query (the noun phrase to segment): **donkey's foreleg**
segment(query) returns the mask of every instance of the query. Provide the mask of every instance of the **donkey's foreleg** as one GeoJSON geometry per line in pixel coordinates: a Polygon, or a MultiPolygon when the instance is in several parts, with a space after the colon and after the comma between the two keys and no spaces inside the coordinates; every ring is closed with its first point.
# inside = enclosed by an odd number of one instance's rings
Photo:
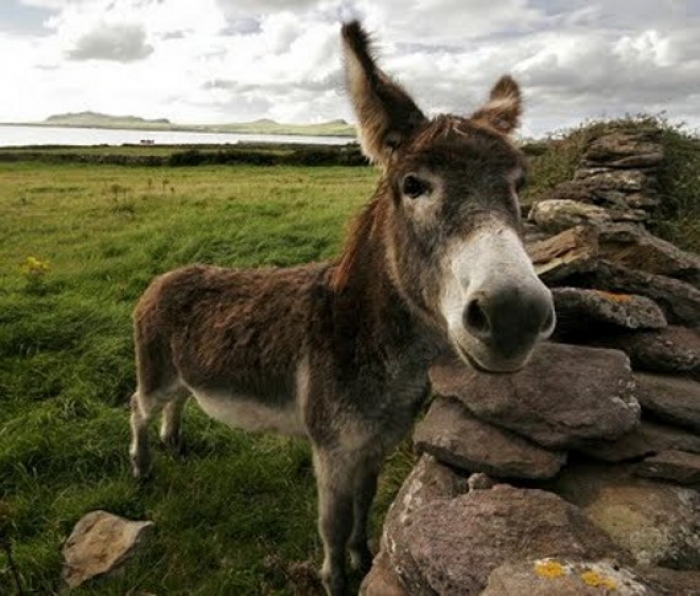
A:
{"type": "Polygon", "coordinates": [[[353,524],[348,546],[353,569],[360,571],[364,575],[369,571],[373,558],[368,546],[367,531],[367,525],[371,505],[377,490],[377,480],[381,464],[381,457],[375,460],[365,461],[356,471],[354,481],[353,514],[353,524]]]}
{"type": "Polygon", "coordinates": [[[354,466],[348,460],[348,455],[314,449],[314,463],[317,477],[319,520],[319,531],[324,547],[324,559],[321,575],[327,593],[333,596],[339,596],[345,594],[346,585],[345,560],[347,543],[352,531],[353,515],[354,466]]]}

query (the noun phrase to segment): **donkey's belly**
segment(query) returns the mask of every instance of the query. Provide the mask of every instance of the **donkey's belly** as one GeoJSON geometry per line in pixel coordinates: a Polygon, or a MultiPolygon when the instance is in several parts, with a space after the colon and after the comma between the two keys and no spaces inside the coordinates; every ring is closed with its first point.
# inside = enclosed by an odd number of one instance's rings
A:
{"type": "Polygon", "coordinates": [[[230,393],[204,391],[193,389],[193,394],[199,405],[209,416],[222,422],[232,427],[255,431],[272,431],[287,435],[306,435],[306,431],[302,421],[301,414],[295,400],[289,398],[278,405],[263,404],[253,396],[230,393]]]}

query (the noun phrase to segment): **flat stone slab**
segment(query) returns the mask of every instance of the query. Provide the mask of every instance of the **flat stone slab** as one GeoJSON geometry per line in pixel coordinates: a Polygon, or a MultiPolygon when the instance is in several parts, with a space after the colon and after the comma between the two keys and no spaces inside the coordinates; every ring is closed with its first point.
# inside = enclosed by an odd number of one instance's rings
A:
{"type": "Polygon", "coordinates": [[[599,227],[599,255],[603,258],[629,268],[683,280],[700,289],[700,256],[680,249],[672,244],[650,233],[638,225],[619,223],[614,223],[599,227]]]}
{"type": "Polygon", "coordinates": [[[553,557],[504,564],[493,571],[489,577],[487,588],[479,596],[601,596],[607,594],[614,594],[618,596],[660,596],[666,593],[656,589],[653,583],[638,575],[633,569],[623,567],[608,560],[591,561],[553,557]]]}
{"type": "Polygon", "coordinates": [[[678,326],[670,326],[663,329],[654,330],[623,331],[585,339],[591,344],[621,350],[627,354],[635,371],[643,371],[663,373],[686,376],[693,379],[700,380],[700,331],[678,326]]]}
{"type": "Polygon", "coordinates": [[[527,243],[526,249],[533,263],[536,273],[546,284],[557,284],[574,274],[592,270],[595,266],[598,254],[598,242],[596,229],[592,226],[576,226],[549,238],[527,243]]]}
{"type": "Polygon", "coordinates": [[[684,281],[663,275],[636,270],[601,258],[596,262],[595,267],[586,272],[574,273],[566,279],[566,285],[607,291],[616,293],[642,295],[652,299],[661,307],[669,323],[693,327],[700,327],[700,289],[684,281]]]}
{"type": "Polygon", "coordinates": [[[613,466],[592,463],[566,467],[547,487],[584,511],[588,519],[608,535],[621,548],[631,553],[637,565],[652,565],[684,570],[696,570],[700,568],[700,493],[690,488],[637,477],[632,474],[633,466],[613,466]]]}
{"type": "Polygon", "coordinates": [[[108,575],[120,569],[123,565],[149,538],[154,528],[153,522],[131,521],[104,511],[98,510],[89,513],[79,520],[64,545],[62,551],[64,562],[62,578],[70,588],[76,588],[92,578],[108,575]]]}
{"type": "Polygon", "coordinates": [[[663,146],[660,141],[658,133],[647,133],[637,130],[632,131],[617,131],[601,135],[592,141],[586,148],[584,153],[585,159],[593,164],[599,165],[604,164],[610,167],[618,168],[647,167],[660,164],[663,160],[663,146]]]}
{"type": "Polygon", "coordinates": [[[633,376],[637,385],[636,396],[644,410],[654,413],[657,418],[667,422],[687,427],[700,433],[700,381],[679,377],[646,373],[635,373],[633,376]]]}
{"type": "Polygon", "coordinates": [[[670,450],[682,450],[700,454],[700,436],[673,426],[664,425],[642,420],[641,424],[632,431],[615,441],[610,442],[600,441],[593,441],[578,447],[577,451],[599,460],[612,463],[628,461],[670,450]]]}
{"type": "Polygon", "coordinates": [[[561,288],[553,288],[552,292],[559,326],[566,325],[572,328],[578,328],[589,329],[592,322],[597,322],[629,329],[658,329],[666,327],[667,323],[663,312],[654,301],[646,297],[634,295],[605,292],[599,290],[565,287],[561,288]]]}
{"type": "Polygon", "coordinates": [[[452,396],[460,399],[476,417],[520,434],[545,447],[557,449],[571,448],[592,439],[616,439],[632,430],[638,424],[641,409],[633,394],[634,386],[628,358],[621,351],[596,349],[562,344],[544,343],[535,350],[531,360],[524,369],[514,374],[502,375],[483,374],[455,361],[443,362],[432,367],[430,374],[434,390],[444,396],[452,396]]]}
{"type": "Polygon", "coordinates": [[[645,172],[637,169],[613,169],[606,167],[592,167],[588,168],[580,168],[575,172],[574,181],[584,181],[590,186],[594,186],[601,189],[606,189],[619,190],[623,192],[639,192],[645,190],[649,185],[649,180],[645,172]]]}
{"type": "MultiPolygon", "coordinates": [[[[569,228],[582,225],[591,225],[595,226],[613,222],[620,219],[621,215],[602,207],[566,199],[547,199],[535,204],[529,214],[529,219],[533,221],[546,232],[559,233],[569,228]]],[[[635,220],[633,216],[630,220],[635,220]]]]}
{"type": "Polygon", "coordinates": [[[576,507],[569,504],[554,494],[539,490],[518,489],[505,485],[498,485],[490,490],[478,490],[450,500],[434,501],[408,515],[405,521],[403,556],[392,561],[398,569],[407,565],[416,573],[412,594],[480,594],[494,569],[505,563],[529,558],[562,557],[572,556],[595,560],[611,557],[626,562],[626,555],[576,507]]]}
{"type": "Polygon", "coordinates": [[[538,479],[554,477],[566,460],[566,454],[545,449],[512,432],[481,421],[472,415],[463,403],[456,399],[437,397],[426,416],[417,426],[414,435],[414,442],[417,449],[429,453],[443,462],[471,472],[482,472],[498,478],[515,478],[538,479]]]}
{"type": "Polygon", "coordinates": [[[650,478],[656,478],[673,481],[682,484],[700,484],[700,454],[674,450],[669,450],[647,458],[635,467],[635,473],[639,476],[650,478]]]}

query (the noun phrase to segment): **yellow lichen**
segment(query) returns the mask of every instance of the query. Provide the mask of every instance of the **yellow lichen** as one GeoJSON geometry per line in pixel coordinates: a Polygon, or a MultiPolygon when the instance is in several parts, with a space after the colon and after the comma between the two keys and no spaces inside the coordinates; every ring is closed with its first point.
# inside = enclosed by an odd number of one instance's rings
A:
{"type": "Polygon", "coordinates": [[[616,582],[612,579],[592,570],[588,570],[581,573],[581,578],[586,585],[593,587],[602,587],[611,590],[616,590],[616,582]]]}
{"type": "Polygon", "coordinates": [[[564,566],[555,560],[543,560],[539,561],[536,561],[534,567],[535,574],[543,578],[551,579],[563,576],[566,572],[564,566]]]}
{"type": "Polygon", "coordinates": [[[616,303],[623,303],[628,302],[632,299],[629,295],[613,293],[599,290],[591,290],[596,294],[602,298],[616,303]]]}

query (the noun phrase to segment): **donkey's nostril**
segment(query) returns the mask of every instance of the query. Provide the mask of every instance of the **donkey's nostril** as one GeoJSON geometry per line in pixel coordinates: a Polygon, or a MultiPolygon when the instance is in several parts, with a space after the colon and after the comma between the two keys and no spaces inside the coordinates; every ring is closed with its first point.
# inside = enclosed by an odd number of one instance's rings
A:
{"type": "Polygon", "coordinates": [[[477,299],[472,299],[467,306],[464,317],[464,325],[469,331],[475,335],[483,338],[489,336],[491,332],[491,325],[488,316],[477,299]]]}

